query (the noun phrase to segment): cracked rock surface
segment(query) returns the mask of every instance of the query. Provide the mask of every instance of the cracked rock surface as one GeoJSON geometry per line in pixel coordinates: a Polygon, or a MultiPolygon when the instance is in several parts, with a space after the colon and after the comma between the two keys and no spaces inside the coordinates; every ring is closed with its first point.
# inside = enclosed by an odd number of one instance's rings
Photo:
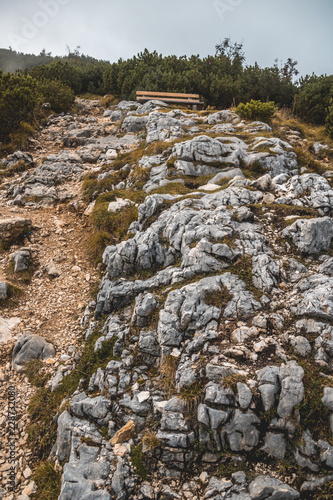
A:
{"type": "MultiPolygon", "coordinates": [[[[300,171],[293,147],[279,131],[262,122],[247,123],[229,109],[204,114],[168,108],[158,100],[145,103],[123,101],[106,111],[96,102],[81,99],[78,113],[50,117],[40,136],[42,149],[15,153],[0,161],[5,168],[24,161],[26,170],[4,181],[0,201],[0,234],[8,247],[1,256],[0,297],[0,347],[4,361],[0,367],[0,383],[4,392],[14,384],[20,421],[18,428],[17,486],[22,498],[38,498],[42,487],[34,471],[42,461],[29,437],[31,420],[36,421],[27,408],[30,399],[42,390],[49,425],[53,433],[44,455],[59,479],[58,500],[211,499],[249,500],[313,498],[333,480],[333,295],[332,213],[333,193],[329,180],[317,173],[300,171]],[[97,268],[85,251],[93,217],[104,210],[103,217],[124,219],[133,212],[124,237],[110,235],[97,268]],[[26,376],[34,362],[38,370],[39,389],[26,376]],[[18,283],[25,293],[14,297],[18,283]],[[51,398],[56,398],[55,406],[48,407],[51,398]]],[[[4,445],[0,460],[1,482],[0,499],[15,500],[6,489],[10,453],[6,417],[9,399],[1,395],[0,430],[4,445]]]]}

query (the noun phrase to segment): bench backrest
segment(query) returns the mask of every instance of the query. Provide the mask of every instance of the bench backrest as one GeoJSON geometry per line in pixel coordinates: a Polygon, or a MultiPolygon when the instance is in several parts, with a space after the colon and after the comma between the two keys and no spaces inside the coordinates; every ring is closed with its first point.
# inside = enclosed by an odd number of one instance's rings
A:
{"type": "Polygon", "coordinates": [[[199,101],[199,94],[195,94],[175,93],[157,92],[143,91],[136,91],[137,99],[140,98],[156,98],[160,97],[163,101],[163,97],[166,98],[177,98],[193,100],[196,99],[199,101]]]}

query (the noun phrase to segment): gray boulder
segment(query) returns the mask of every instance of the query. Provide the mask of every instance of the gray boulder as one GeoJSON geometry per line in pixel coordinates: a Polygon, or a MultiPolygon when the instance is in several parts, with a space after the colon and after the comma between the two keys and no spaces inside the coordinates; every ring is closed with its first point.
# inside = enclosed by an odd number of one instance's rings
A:
{"type": "Polygon", "coordinates": [[[304,371],[294,360],[286,364],[281,366],[279,374],[281,386],[281,392],[277,412],[280,417],[290,416],[294,407],[304,399],[304,388],[303,381],[304,371]]]}
{"type": "Polygon", "coordinates": [[[77,401],[72,400],[70,408],[72,412],[76,415],[80,417],[90,418],[96,420],[100,422],[106,420],[109,415],[110,401],[106,398],[102,396],[98,396],[94,398],[87,398],[81,399],[77,401]]]}
{"type": "Polygon", "coordinates": [[[284,183],[276,184],[276,190],[278,194],[276,201],[278,203],[293,205],[308,206],[318,209],[321,215],[328,214],[331,212],[333,204],[333,191],[328,181],[323,176],[316,174],[305,174],[301,175],[296,175],[292,177],[284,183]]]}
{"type": "Polygon", "coordinates": [[[322,400],[323,404],[329,411],[333,411],[333,388],[331,387],[325,387],[324,390],[324,394],[322,400]]]}
{"type": "Polygon", "coordinates": [[[300,316],[308,316],[316,318],[322,318],[326,320],[333,320],[333,297],[331,292],[333,284],[333,278],[322,275],[313,275],[303,279],[298,283],[297,288],[298,293],[297,298],[294,302],[291,310],[300,316]]]}
{"type": "Polygon", "coordinates": [[[83,444],[78,447],[77,452],[73,451],[69,461],[64,465],[61,486],[61,491],[58,500],[111,500],[110,494],[105,490],[97,489],[97,486],[104,485],[109,473],[110,469],[109,461],[111,457],[105,456],[101,457],[99,447],[89,446],[83,444]]]}
{"type": "Polygon", "coordinates": [[[157,302],[155,296],[151,293],[143,292],[145,293],[140,294],[136,297],[135,302],[134,310],[132,318],[132,322],[140,327],[145,326],[148,322],[151,315],[157,306],[157,302]]]}
{"type": "Polygon", "coordinates": [[[3,300],[7,298],[8,294],[8,290],[7,283],[5,282],[0,282],[0,300],[3,300]]]}
{"type": "Polygon", "coordinates": [[[12,355],[12,368],[19,372],[24,370],[24,363],[33,359],[42,359],[44,360],[53,357],[55,354],[55,350],[54,346],[43,338],[37,335],[30,334],[26,334],[19,337],[14,347],[12,355]]]}
{"type": "Polygon", "coordinates": [[[273,366],[267,366],[257,372],[257,375],[259,383],[259,392],[260,392],[265,411],[269,411],[273,406],[275,402],[275,395],[278,393],[280,385],[279,382],[279,367],[273,366]]]}
{"type": "Polygon", "coordinates": [[[270,293],[277,284],[280,276],[280,263],[275,261],[267,254],[258,254],[252,257],[253,275],[253,284],[259,289],[266,292],[270,293]]]}
{"type": "Polygon", "coordinates": [[[186,119],[180,119],[175,117],[175,113],[171,112],[167,113],[161,113],[156,110],[150,113],[146,125],[147,132],[146,143],[148,144],[154,141],[158,141],[174,140],[180,137],[184,133],[183,126],[191,126],[195,124],[194,120],[186,119]]]}
{"type": "Polygon", "coordinates": [[[250,483],[249,488],[249,492],[252,500],[263,500],[267,499],[276,500],[295,500],[300,498],[300,494],[294,489],[288,485],[284,483],[278,479],[267,476],[259,476],[250,483]]]}
{"type": "Polygon", "coordinates": [[[236,451],[250,451],[259,443],[259,432],[255,424],[260,424],[260,420],[251,410],[244,413],[237,409],[230,423],[227,424],[223,429],[227,436],[231,450],[236,451]]]}
{"type": "Polygon", "coordinates": [[[14,268],[14,272],[20,272],[28,269],[28,261],[30,257],[30,252],[27,250],[19,250],[13,254],[14,268]]]}
{"type": "Polygon", "coordinates": [[[265,437],[265,441],[262,450],[270,456],[279,460],[284,459],[286,452],[286,442],[284,436],[281,434],[270,432],[268,432],[265,437]]]}
{"type": "Polygon", "coordinates": [[[111,111],[110,117],[110,121],[113,122],[121,121],[124,115],[122,111],[120,110],[116,110],[112,112],[111,111]]]}
{"type": "Polygon", "coordinates": [[[303,253],[314,254],[328,249],[333,237],[333,220],[329,217],[321,217],[323,218],[303,219],[298,220],[290,226],[284,229],[282,232],[282,237],[290,237],[298,249],[303,253]]]}
{"type": "Polygon", "coordinates": [[[135,113],[139,115],[149,113],[160,108],[164,108],[168,106],[165,102],[158,100],[150,100],[138,107],[138,108],[135,113]]]}
{"type": "Polygon", "coordinates": [[[144,128],[147,121],[147,117],[145,116],[140,117],[138,116],[130,115],[125,118],[122,124],[121,129],[123,132],[127,132],[136,133],[140,131],[144,128]]]}

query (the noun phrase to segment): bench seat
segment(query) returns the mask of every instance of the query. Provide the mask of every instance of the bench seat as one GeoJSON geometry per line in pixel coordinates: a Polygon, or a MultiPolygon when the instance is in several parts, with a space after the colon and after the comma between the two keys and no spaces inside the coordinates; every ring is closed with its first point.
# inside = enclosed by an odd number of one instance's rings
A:
{"type": "Polygon", "coordinates": [[[137,90],[136,95],[137,101],[140,103],[144,103],[150,100],[159,100],[166,103],[182,104],[194,106],[198,105],[203,107],[204,103],[200,101],[199,94],[170,93],[160,92],[138,91],[137,90]]]}

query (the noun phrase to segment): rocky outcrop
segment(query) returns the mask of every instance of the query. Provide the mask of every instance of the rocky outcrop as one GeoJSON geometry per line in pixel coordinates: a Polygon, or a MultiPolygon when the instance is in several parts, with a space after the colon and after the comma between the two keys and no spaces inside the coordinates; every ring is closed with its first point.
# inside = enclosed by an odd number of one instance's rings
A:
{"type": "MultiPolygon", "coordinates": [[[[333,305],[331,296],[333,269],[331,252],[333,192],[326,177],[299,169],[292,145],[273,134],[271,127],[261,122],[247,123],[228,110],[198,114],[168,108],[157,100],[143,104],[123,101],[107,111],[95,109],[94,116],[68,115],[49,118],[46,134],[51,141],[62,128],[62,143],[70,148],[44,158],[6,185],[6,201],[11,209],[38,207],[73,198],[69,206],[86,217],[92,212],[113,221],[138,211],[124,238],[112,233],[112,243],[105,248],[99,270],[103,275],[95,301],[90,302],[79,321],[86,337],[75,354],[56,356],[55,349],[42,338],[28,334],[18,340],[14,349],[12,367],[22,371],[26,360],[50,358],[52,376],[47,386],[55,399],[75,379],[70,396],[59,404],[56,417],[57,435],[50,457],[62,473],[60,499],[163,498],[258,500],[266,498],[304,499],[331,480],[333,465],[333,399],[331,381],[333,370],[333,305]],[[88,188],[83,203],[79,189],[85,174],[88,188]],[[282,470],[288,464],[299,473],[297,479],[282,470]]],[[[39,280],[44,275],[56,288],[63,275],[61,256],[47,259],[33,277],[39,280]]],[[[12,250],[17,280],[33,252],[18,246],[12,250]]],[[[69,270],[75,278],[82,269],[75,263],[69,270]]],[[[67,241],[59,237],[59,255],[67,241]]]]}

